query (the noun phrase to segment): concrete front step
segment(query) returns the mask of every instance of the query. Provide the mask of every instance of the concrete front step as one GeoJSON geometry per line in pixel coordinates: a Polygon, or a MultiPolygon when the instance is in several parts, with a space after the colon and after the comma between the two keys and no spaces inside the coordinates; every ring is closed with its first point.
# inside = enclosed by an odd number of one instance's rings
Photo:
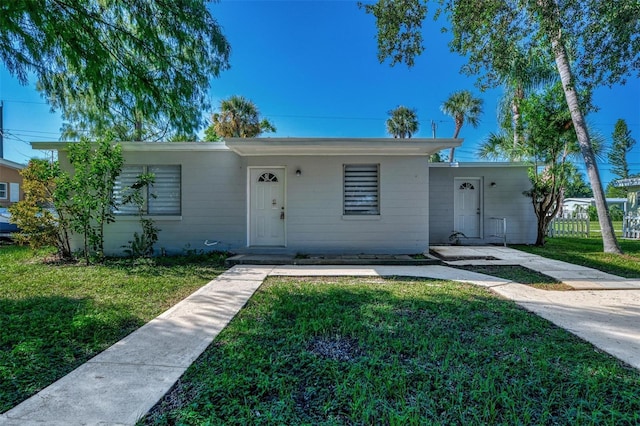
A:
{"type": "Polygon", "coordinates": [[[444,263],[438,259],[429,257],[425,258],[415,259],[408,255],[311,255],[302,257],[298,257],[293,255],[273,254],[241,254],[228,258],[225,262],[227,266],[244,265],[398,265],[405,266],[440,265],[444,263]]]}

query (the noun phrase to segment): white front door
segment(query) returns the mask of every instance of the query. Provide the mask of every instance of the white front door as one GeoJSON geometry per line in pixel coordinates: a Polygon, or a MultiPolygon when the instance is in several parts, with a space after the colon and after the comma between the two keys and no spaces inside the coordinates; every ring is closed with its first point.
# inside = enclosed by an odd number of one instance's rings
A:
{"type": "Polygon", "coordinates": [[[285,219],[284,180],[285,174],[283,168],[251,168],[250,173],[250,245],[255,246],[285,246],[285,219]]]}
{"type": "Polygon", "coordinates": [[[455,227],[454,231],[461,232],[467,238],[479,238],[481,235],[481,206],[480,202],[481,198],[481,180],[478,178],[454,178],[454,215],[455,219],[454,224],[455,227]]]}

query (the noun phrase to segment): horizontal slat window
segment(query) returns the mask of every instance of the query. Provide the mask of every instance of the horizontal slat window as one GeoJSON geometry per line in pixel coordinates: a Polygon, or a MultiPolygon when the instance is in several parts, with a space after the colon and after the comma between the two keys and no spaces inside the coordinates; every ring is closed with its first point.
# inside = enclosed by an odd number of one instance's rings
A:
{"type": "Polygon", "coordinates": [[[380,215],[379,202],[379,165],[375,164],[363,164],[359,165],[344,165],[344,215],[380,215]]]}
{"type": "Polygon", "coordinates": [[[180,215],[181,196],[180,192],[181,182],[181,173],[180,166],[150,166],[148,171],[155,176],[154,182],[151,186],[150,191],[152,195],[148,200],[148,213],[152,215],[180,215]]]}
{"type": "MultiPolygon", "coordinates": [[[[126,215],[133,215],[138,214],[138,207],[133,203],[124,204],[124,198],[131,193],[132,187],[138,180],[140,175],[142,175],[145,171],[143,166],[124,166],[121,171],[120,175],[116,179],[114,187],[114,195],[116,207],[115,214],[126,215]]],[[[147,208],[143,205],[143,211],[147,208]]]]}
{"type": "Polygon", "coordinates": [[[154,175],[154,183],[142,189],[144,202],[142,208],[142,213],[152,215],[181,215],[181,165],[163,165],[161,166],[124,166],[116,181],[114,188],[114,195],[117,208],[115,214],[126,215],[138,215],[138,206],[132,203],[123,204],[124,199],[142,174],[149,173],[154,175]]]}

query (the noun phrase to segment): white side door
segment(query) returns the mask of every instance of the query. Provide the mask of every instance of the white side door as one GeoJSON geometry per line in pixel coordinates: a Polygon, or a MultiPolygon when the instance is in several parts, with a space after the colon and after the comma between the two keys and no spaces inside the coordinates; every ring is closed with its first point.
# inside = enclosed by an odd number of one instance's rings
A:
{"type": "Polygon", "coordinates": [[[250,246],[285,246],[285,219],[284,180],[285,174],[283,168],[251,168],[250,173],[250,246]]]}
{"type": "Polygon", "coordinates": [[[481,180],[478,178],[454,178],[454,213],[455,219],[454,221],[455,231],[463,233],[466,238],[477,238],[481,237],[481,229],[480,225],[482,216],[480,200],[481,200],[481,180]]]}

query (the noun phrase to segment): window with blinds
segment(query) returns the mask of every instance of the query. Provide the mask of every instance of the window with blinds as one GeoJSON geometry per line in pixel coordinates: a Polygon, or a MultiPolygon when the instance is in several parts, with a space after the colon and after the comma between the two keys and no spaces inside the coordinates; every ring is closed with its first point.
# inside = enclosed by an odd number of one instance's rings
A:
{"type": "Polygon", "coordinates": [[[356,165],[344,165],[344,215],[380,215],[379,200],[379,165],[375,164],[360,164],[356,165]]]}
{"type": "Polygon", "coordinates": [[[143,214],[152,215],[181,215],[181,166],[177,165],[136,166],[124,166],[114,186],[114,196],[117,208],[115,213],[121,215],[133,215],[138,214],[138,206],[132,203],[124,203],[125,199],[132,189],[142,174],[149,173],[154,175],[154,183],[141,189],[144,201],[142,207],[143,214]]]}

